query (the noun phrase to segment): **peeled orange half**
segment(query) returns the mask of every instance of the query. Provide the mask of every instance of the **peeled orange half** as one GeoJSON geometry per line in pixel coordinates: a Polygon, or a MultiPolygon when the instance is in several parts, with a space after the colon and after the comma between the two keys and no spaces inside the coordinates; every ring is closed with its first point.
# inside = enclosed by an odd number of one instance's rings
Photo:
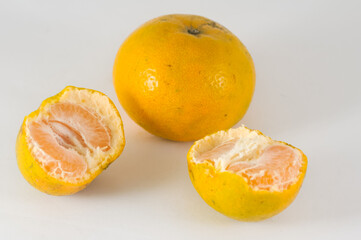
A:
{"type": "Polygon", "coordinates": [[[242,127],[225,131],[220,131],[195,142],[188,153],[188,165],[190,177],[194,186],[203,199],[214,209],[234,219],[245,221],[255,221],[268,218],[279,213],[292,203],[298,193],[305,175],[307,166],[307,159],[302,151],[286,143],[273,140],[256,130],[251,130],[243,126],[242,127]]]}
{"type": "Polygon", "coordinates": [[[121,154],[125,144],[122,119],[112,101],[104,94],[94,90],[69,86],[58,94],[43,101],[39,109],[26,116],[19,132],[16,144],[16,150],[19,169],[29,183],[39,190],[52,195],[66,195],[76,193],[84,188],[111,163],[121,154]]]}

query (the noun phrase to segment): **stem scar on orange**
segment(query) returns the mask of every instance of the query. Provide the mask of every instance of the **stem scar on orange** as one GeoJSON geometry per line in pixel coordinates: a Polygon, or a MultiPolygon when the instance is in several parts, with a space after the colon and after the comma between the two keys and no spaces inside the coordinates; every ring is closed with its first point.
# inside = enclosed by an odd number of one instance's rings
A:
{"type": "Polygon", "coordinates": [[[122,119],[112,101],[103,93],[93,90],[69,86],[58,94],[43,101],[39,109],[26,116],[24,120],[17,138],[16,151],[19,168],[25,179],[33,186],[39,190],[52,195],[67,195],[75,193],[83,189],[112,162],[121,154],[125,144],[122,119]]]}
{"type": "Polygon", "coordinates": [[[242,118],[246,112],[251,101],[255,85],[255,71],[252,59],[246,48],[236,36],[223,26],[209,19],[200,16],[175,14],[158,17],[145,23],[132,33],[121,46],[116,56],[113,72],[114,86],[120,103],[131,118],[142,127],[152,134],[165,138],[177,141],[187,141],[196,140],[219,130],[230,128],[242,118]]]}

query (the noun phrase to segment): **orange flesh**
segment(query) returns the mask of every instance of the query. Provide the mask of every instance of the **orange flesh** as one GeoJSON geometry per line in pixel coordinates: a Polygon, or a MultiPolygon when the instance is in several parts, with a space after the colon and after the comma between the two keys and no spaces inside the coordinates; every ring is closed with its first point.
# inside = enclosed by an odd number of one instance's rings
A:
{"type": "Polygon", "coordinates": [[[29,123],[30,141],[41,151],[33,152],[37,159],[43,166],[47,172],[60,178],[78,178],[84,175],[88,168],[85,156],[86,152],[93,152],[93,149],[99,148],[104,152],[110,149],[111,134],[109,129],[102,124],[99,116],[86,108],[78,104],[68,103],[55,103],[50,108],[48,112],[49,116],[47,119],[41,119],[33,121],[29,123]]]}
{"type": "MultiPolygon", "coordinates": [[[[241,158],[237,155],[231,156],[231,163],[226,168],[226,170],[236,173],[243,177],[252,188],[259,190],[270,190],[275,188],[281,190],[286,189],[297,179],[301,166],[301,156],[298,151],[286,145],[274,144],[266,147],[261,153],[259,157],[255,157],[245,156],[241,158]]],[[[231,150],[236,144],[236,139],[232,139],[216,147],[211,150],[200,155],[198,159],[201,162],[207,160],[213,163],[216,158],[220,157],[223,153],[231,150]]]]}

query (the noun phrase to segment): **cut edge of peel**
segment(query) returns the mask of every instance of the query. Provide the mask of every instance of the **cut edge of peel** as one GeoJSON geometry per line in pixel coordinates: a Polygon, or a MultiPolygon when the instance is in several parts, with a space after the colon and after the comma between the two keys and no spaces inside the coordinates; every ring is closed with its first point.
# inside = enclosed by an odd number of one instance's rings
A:
{"type": "MultiPolygon", "coordinates": [[[[99,171],[100,168],[105,168],[120,155],[124,147],[125,143],[122,121],[118,111],[111,100],[104,94],[94,90],[69,86],[60,91],[60,93],[43,101],[39,108],[35,111],[27,116],[24,121],[23,129],[30,152],[39,165],[51,176],[62,181],[71,183],[84,182],[93,177],[94,174],[99,171]],[[55,103],[67,103],[76,104],[86,108],[96,114],[100,119],[101,124],[110,131],[111,136],[110,141],[110,148],[105,151],[98,147],[95,148],[88,144],[87,146],[90,147],[90,152],[88,149],[83,156],[87,166],[85,171],[81,176],[75,177],[66,177],[53,173],[49,173],[45,168],[43,163],[38,159],[47,159],[51,161],[54,159],[43,151],[35,141],[33,141],[29,128],[31,122],[45,120],[49,118],[49,110],[55,103]]],[[[75,152],[75,149],[67,149],[70,151],[75,152]]]]}
{"type": "MultiPolygon", "coordinates": [[[[224,131],[223,130],[207,136],[195,142],[188,155],[188,159],[192,162],[196,164],[206,163],[215,168],[216,172],[227,172],[236,174],[242,178],[252,190],[257,191],[265,190],[272,192],[281,192],[287,189],[292,185],[296,183],[302,174],[302,166],[304,163],[303,153],[298,149],[286,143],[274,140],[269,137],[264,135],[258,130],[252,130],[242,125],[241,127],[224,131]],[[293,164],[299,172],[293,172],[294,176],[286,182],[284,179],[280,182],[279,176],[276,176],[276,181],[278,178],[278,184],[274,183],[262,186],[253,185],[245,175],[245,169],[237,170],[231,167],[238,163],[243,162],[248,162],[252,164],[256,167],[260,165],[264,151],[273,146],[279,146],[294,157],[293,164]]],[[[256,178],[256,174],[264,175],[265,171],[259,171],[258,173],[254,173],[256,178]]]]}

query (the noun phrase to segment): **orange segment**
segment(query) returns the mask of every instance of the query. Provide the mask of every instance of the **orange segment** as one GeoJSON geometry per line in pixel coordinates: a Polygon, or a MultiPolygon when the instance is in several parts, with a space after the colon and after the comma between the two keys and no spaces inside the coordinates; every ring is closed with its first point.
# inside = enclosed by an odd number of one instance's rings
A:
{"type": "Polygon", "coordinates": [[[58,103],[51,106],[50,112],[50,120],[56,120],[63,123],[80,132],[85,141],[95,148],[99,147],[103,150],[109,150],[110,146],[111,135],[109,130],[101,123],[99,117],[92,113],[87,109],[77,104],[67,103],[58,103]]]}
{"type": "Polygon", "coordinates": [[[43,165],[48,172],[53,174],[62,178],[72,178],[80,177],[85,174],[87,167],[85,156],[88,152],[92,152],[94,148],[99,148],[103,151],[109,150],[111,142],[111,134],[109,129],[104,126],[98,116],[79,104],[67,103],[55,103],[50,108],[48,112],[49,116],[47,120],[43,119],[38,121],[31,122],[29,126],[30,135],[34,144],[38,146],[40,150],[40,154],[44,155],[38,159],[43,165]]]}
{"type": "Polygon", "coordinates": [[[206,151],[201,152],[197,158],[197,162],[201,163],[207,161],[224,170],[233,172],[243,177],[252,188],[259,190],[270,190],[275,189],[282,190],[290,186],[297,177],[301,166],[301,157],[298,151],[284,144],[274,143],[264,143],[265,145],[257,143],[252,143],[236,137],[232,137],[226,139],[217,144],[206,151]]]}
{"type": "Polygon", "coordinates": [[[87,171],[87,166],[84,158],[74,151],[65,147],[61,144],[59,144],[59,140],[62,141],[66,141],[65,139],[71,137],[68,135],[63,138],[61,135],[57,135],[52,129],[48,123],[44,121],[39,123],[34,121],[30,123],[29,128],[30,134],[34,145],[37,145],[41,150],[37,155],[42,155],[38,160],[42,163],[45,169],[50,173],[64,177],[77,177],[82,175],[87,171]]]}
{"type": "Polygon", "coordinates": [[[249,161],[237,161],[230,164],[226,169],[237,173],[247,179],[249,185],[257,189],[268,190],[275,186],[282,190],[287,188],[297,178],[301,166],[300,163],[300,154],[290,147],[285,145],[272,145],[267,147],[266,147],[260,157],[249,161]]]}
{"type": "Polygon", "coordinates": [[[78,147],[73,150],[79,151],[82,148],[86,148],[86,144],[85,144],[84,140],[79,132],[73,128],[72,128],[68,125],[62,122],[54,120],[49,120],[47,123],[50,127],[57,137],[58,144],[59,144],[66,148],[73,148],[76,146],[78,147]]]}

